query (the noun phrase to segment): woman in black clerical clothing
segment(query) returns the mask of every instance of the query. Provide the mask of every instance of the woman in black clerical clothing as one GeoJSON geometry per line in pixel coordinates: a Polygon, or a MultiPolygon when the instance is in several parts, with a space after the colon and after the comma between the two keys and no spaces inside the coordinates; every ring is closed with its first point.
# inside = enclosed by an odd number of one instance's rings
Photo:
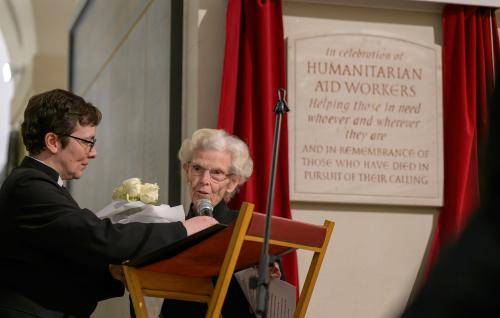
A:
{"type": "MultiPolygon", "coordinates": [[[[201,129],[193,133],[192,137],[184,140],[179,153],[179,159],[189,187],[192,203],[186,219],[189,219],[198,215],[197,206],[201,200],[208,200],[214,206],[213,217],[222,224],[230,224],[236,221],[239,211],[230,210],[226,204],[238,187],[245,183],[252,173],[253,163],[246,144],[237,137],[229,135],[224,130],[206,129],[201,129]]],[[[231,281],[222,311],[222,317],[254,317],[247,301],[234,276],[231,281]]],[[[166,299],[162,308],[162,317],[204,317],[207,309],[207,304],[166,299]]],[[[280,277],[281,273],[277,265],[271,269],[271,277],[280,277]]]]}
{"type": "Polygon", "coordinates": [[[96,158],[96,127],[100,122],[102,115],[96,107],[79,96],[64,90],[56,89],[31,97],[28,103],[21,128],[24,142],[29,154],[8,176],[0,189],[0,311],[0,317],[5,318],[39,317],[43,318],[70,317],[86,318],[90,316],[99,301],[124,294],[123,284],[114,278],[108,264],[120,264],[124,261],[155,250],[184,238],[188,235],[217,223],[214,219],[206,216],[194,218],[186,221],[161,224],[132,223],[128,224],[113,224],[108,220],[101,220],[91,211],[80,207],[63,185],[63,180],[80,179],[91,161],[96,158]]]}

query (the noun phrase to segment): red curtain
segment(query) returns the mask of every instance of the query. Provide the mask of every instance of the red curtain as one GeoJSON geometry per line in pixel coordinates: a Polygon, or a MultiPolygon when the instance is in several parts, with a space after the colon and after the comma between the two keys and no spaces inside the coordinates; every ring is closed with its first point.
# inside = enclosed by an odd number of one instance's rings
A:
{"type": "MultiPolygon", "coordinates": [[[[275,121],[274,106],[277,100],[277,89],[286,87],[286,73],[282,10],[281,0],[229,0],[227,10],[225,55],[224,60],[220,106],[219,110],[218,127],[238,136],[248,144],[254,163],[254,173],[231,202],[232,207],[238,209],[243,201],[254,202],[256,211],[265,212],[269,179],[275,121]]],[[[289,198],[287,121],[285,116],[282,125],[273,210],[273,215],[291,218],[289,198]]],[[[298,287],[297,257],[295,253],[283,257],[284,274],[288,281],[298,287]]]]}
{"type": "Polygon", "coordinates": [[[442,16],[443,38],[443,106],[444,128],[444,204],[441,211],[431,247],[429,263],[432,267],[442,246],[454,240],[461,231],[470,216],[479,205],[479,150],[486,141],[488,126],[488,99],[491,95],[494,83],[494,70],[499,59],[498,31],[493,9],[481,7],[446,5],[442,16]]]}

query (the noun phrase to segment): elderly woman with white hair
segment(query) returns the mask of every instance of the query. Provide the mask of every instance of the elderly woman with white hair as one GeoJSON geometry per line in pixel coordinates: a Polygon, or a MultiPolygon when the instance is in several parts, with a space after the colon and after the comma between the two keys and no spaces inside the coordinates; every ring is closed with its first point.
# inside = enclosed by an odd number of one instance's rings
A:
{"type": "MultiPolygon", "coordinates": [[[[231,210],[227,207],[226,203],[243,183],[252,175],[253,163],[247,145],[237,137],[227,134],[224,130],[208,129],[199,129],[193,133],[192,137],[184,140],[178,154],[183,173],[186,178],[190,193],[192,203],[186,219],[194,217],[200,214],[197,208],[200,202],[210,202],[213,207],[213,216],[219,223],[228,224],[235,222],[238,215],[238,211],[231,210]]],[[[236,280],[233,277],[222,311],[222,317],[254,317],[247,301],[236,280]]],[[[204,317],[207,309],[206,304],[166,299],[162,311],[162,317],[204,317]]],[[[281,273],[277,265],[271,268],[271,277],[280,277],[281,273]]]]}
{"type": "Polygon", "coordinates": [[[220,223],[230,224],[238,215],[230,212],[225,204],[235,192],[252,174],[253,164],[247,145],[237,137],[227,134],[224,130],[208,129],[200,129],[193,133],[192,137],[184,140],[178,154],[181,165],[189,187],[192,205],[188,214],[188,218],[198,215],[197,207],[201,201],[209,201],[215,208],[212,214],[220,223]]]}

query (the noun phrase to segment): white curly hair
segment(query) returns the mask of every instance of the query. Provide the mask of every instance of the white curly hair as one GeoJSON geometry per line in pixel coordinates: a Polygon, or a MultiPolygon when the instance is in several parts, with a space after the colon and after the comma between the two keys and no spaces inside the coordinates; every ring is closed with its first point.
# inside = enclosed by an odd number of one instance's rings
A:
{"type": "Polygon", "coordinates": [[[236,178],[239,185],[242,185],[251,176],[253,169],[253,162],[249,152],[248,145],[236,136],[228,134],[226,131],[219,129],[213,129],[203,128],[194,132],[191,137],[184,140],[178,153],[178,157],[181,163],[181,167],[185,167],[191,160],[192,162],[194,152],[202,150],[214,150],[223,152],[226,151],[231,155],[231,165],[229,173],[230,173],[236,178]]]}

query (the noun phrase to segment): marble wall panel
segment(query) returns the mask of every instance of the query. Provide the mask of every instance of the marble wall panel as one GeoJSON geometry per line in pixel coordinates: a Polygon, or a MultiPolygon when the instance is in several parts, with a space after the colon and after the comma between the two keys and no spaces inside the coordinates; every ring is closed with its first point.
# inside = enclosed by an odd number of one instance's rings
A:
{"type": "Polygon", "coordinates": [[[160,187],[160,198],[162,202],[168,203],[168,183],[169,173],[176,173],[168,170],[169,142],[170,81],[170,1],[154,1],[146,17],[146,55],[145,72],[146,76],[143,128],[143,148],[144,178],[158,183],[160,187]]]}
{"type": "Polygon", "coordinates": [[[75,73],[79,75],[73,78],[74,91],[80,94],[84,93],[89,87],[103,67],[110,58],[116,48],[130,30],[134,28],[134,24],[141,19],[142,14],[147,11],[153,0],[91,0],[80,21],[74,31],[74,62],[75,73]]]}
{"type": "Polygon", "coordinates": [[[79,36],[75,38],[75,55],[88,54],[87,47],[103,48],[110,45],[109,38],[115,47],[109,49],[114,52],[107,61],[102,57],[108,53],[97,48],[91,55],[100,55],[91,63],[102,64],[97,67],[102,70],[95,74],[95,67],[75,68],[74,80],[82,82],[85,78],[96,77],[82,95],[100,108],[103,113],[103,120],[97,131],[98,145],[98,156],[80,182],[74,182],[74,193],[83,203],[87,203],[94,209],[99,209],[109,201],[112,189],[126,178],[139,177],[148,182],[158,182],[161,188],[160,198],[164,202],[168,202],[168,180],[169,92],[170,1],[152,1],[143,6],[146,10],[135,23],[128,23],[125,18],[135,20],[134,14],[143,2],[131,1],[125,6],[117,7],[115,1],[105,5],[100,1],[92,1],[84,14],[77,30],[79,36]],[[98,23],[109,29],[109,22],[97,22],[104,19],[116,20],[112,30],[103,30],[101,35],[89,35],[84,32],[92,32],[87,24],[98,23]],[[88,39],[102,40],[92,45],[85,43],[85,50],[81,42],[88,39]],[[88,194],[89,188],[95,190],[92,200],[88,194]],[[130,26],[133,27],[125,32],[120,32],[119,28],[126,29],[130,26]]]}

